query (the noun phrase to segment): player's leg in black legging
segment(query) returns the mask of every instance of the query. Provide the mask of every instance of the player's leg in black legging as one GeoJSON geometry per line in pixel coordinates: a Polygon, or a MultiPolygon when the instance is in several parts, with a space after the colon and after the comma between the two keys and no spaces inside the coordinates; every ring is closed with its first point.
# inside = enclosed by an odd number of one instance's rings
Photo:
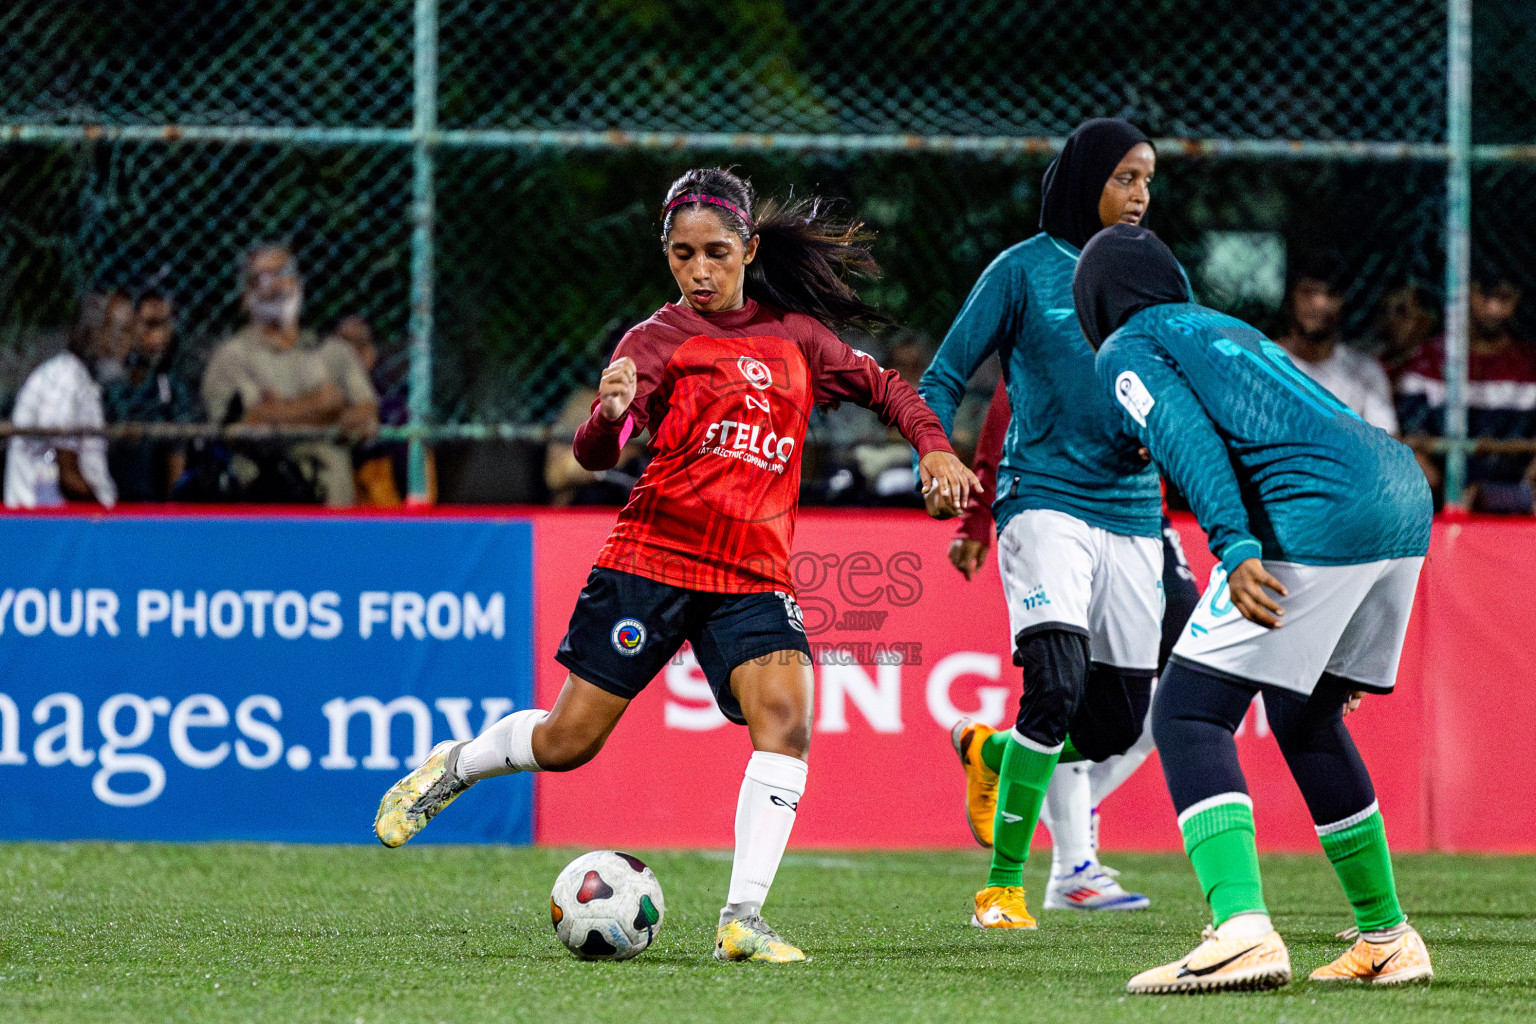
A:
{"type": "Polygon", "coordinates": [[[1152,710],[1153,730],[1166,779],[1191,861],[1217,925],[1239,914],[1266,913],[1259,870],[1251,800],[1238,758],[1234,735],[1260,686],[1175,658],[1161,677],[1152,710]]]}
{"type": "Polygon", "coordinates": [[[1343,708],[1352,687],[1345,680],[1325,674],[1310,697],[1266,687],[1264,700],[1268,723],[1316,825],[1325,826],[1351,817],[1375,804],[1376,798],[1370,775],[1343,720],[1343,708]]]}
{"type": "Polygon", "coordinates": [[[1089,667],[1082,697],[1070,722],[1069,733],[1073,746],[1085,760],[1099,762],[1126,752],[1141,736],[1151,700],[1153,675],[1152,670],[1126,670],[1094,662],[1089,667]]]}
{"type": "Polygon", "coordinates": [[[1196,578],[1185,556],[1179,534],[1165,515],[1162,524],[1164,555],[1163,583],[1165,602],[1158,667],[1159,675],[1165,669],[1174,647],[1199,601],[1200,593],[1196,578]]]}

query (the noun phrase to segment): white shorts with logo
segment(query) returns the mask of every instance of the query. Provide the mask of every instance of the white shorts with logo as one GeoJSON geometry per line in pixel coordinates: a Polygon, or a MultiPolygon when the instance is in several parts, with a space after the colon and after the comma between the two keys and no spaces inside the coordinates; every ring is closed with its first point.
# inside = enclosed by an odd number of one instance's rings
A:
{"type": "Polygon", "coordinates": [[[1264,560],[1264,567],[1287,588],[1287,597],[1276,597],[1285,612],[1281,628],[1268,629],[1244,618],[1230,600],[1226,573],[1219,564],[1213,569],[1207,589],[1173,651],[1173,656],[1223,673],[1309,695],[1325,671],[1377,693],[1393,689],[1423,558],[1411,557],[1340,566],[1319,566],[1264,560]]]}
{"type": "Polygon", "coordinates": [[[1124,669],[1156,671],[1163,609],[1163,545],[1159,538],[1120,535],[1089,524],[1066,513],[1050,510],[1027,510],[1014,515],[999,534],[998,559],[1015,644],[1020,636],[1050,628],[1065,628],[1088,636],[1090,661],[1124,669]]]}

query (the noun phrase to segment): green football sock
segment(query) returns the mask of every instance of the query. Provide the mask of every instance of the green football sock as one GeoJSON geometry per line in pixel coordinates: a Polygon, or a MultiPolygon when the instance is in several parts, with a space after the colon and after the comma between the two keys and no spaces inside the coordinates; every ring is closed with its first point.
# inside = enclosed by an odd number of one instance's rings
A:
{"type": "MultiPolygon", "coordinates": [[[[981,755],[983,762],[995,772],[1000,773],[1004,755],[1011,735],[1010,730],[999,730],[992,733],[982,744],[981,755]]],[[[1068,763],[1084,760],[1069,738],[1065,742],[1058,763],[1068,763]]]]}
{"type": "Polygon", "coordinates": [[[1406,920],[1396,895],[1393,869],[1381,814],[1373,805],[1371,813],[1362,820],[1339,827],[1323,826],[1331,831],[1320,832],[1319,839],[1328,858],[1333,865],[1355,914],[1357,926],[1361,932],[1385,930],[1406,920]]]}
{"type": "Polygon", "coordinates": [[[983,741],[981,749],[981,756],[984,763],[995,772],[1001,772],[1004,755],[1011,735],[1009,730],[1001,729],[994,732],[983,741]]]}
{"type": "Polygon", "coordinates": [[[1234,800],[1209,806],[1184,819],[1180,824],[1186,850],[1213,915],[1213,922],[1217,927],[1235,915],[1248,912],[1268,913],[1262,894],[1262,885],[1256,851],[1255,829],[1251,805],[1245,801],[1234,800]]]}
{"type": "Polygon", "coordinates": [[[1010,733],[1001,764],[997,808],[994,819],[994,841],[992,862],[987,886],[1018,886],[1022,884],[1022,873],[1046,791],[1061,752],[1043,753],[1013,740],[1010,733]]]}

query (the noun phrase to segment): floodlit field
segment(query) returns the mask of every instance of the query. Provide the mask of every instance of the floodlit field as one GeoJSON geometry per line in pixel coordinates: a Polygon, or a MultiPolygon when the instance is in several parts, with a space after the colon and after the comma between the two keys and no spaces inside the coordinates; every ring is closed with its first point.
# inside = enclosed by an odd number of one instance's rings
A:
{"type": "MultiPolygon", "coordinates": [[[[325,1021],[400,1024],[437,1021],[873,1021],[1300,1021],[1529,1021],[1536,1018],[1535,858],[1401,857],[1398,876],[1405,906],[1430,945],[1438,975],[1431,986],[1392,991],[1327,988],[1300,982],[1276,993],[1214,997],[1127,997],[1121,987],[1132,972],[1186,952],[1204,923],[1192,874],[1182,857],[1118,855],[1108,859],[1154,898],[1152,910],[1119,916],[1050,912],[1036,934],[982,934],[966,926],[968,902],[986,863],[979,852],[906,854],[790,854],[769,904],[770,920],[814,958],[806,965],[775,967],[718,964],[710,956],[715,915],[729,872],[728,854],[637,851],[654,866],[666,891],[667,914],[657,946],[628,964],[580,964],[556,942],[548,921],[548,888],[574,850],[453,848],[383,849],[241,845],[0,844],[0,1019],[23,1021],[325,1021]]],[[[1350,923],[1339,888],[1322,856],[1265,858],[1271,905],[1301,977],[1344,947],[1332,934],[1350,923]]],[[[1025,878],[1034,902],[1046,866],[1038,857],[1025,878]]]]}

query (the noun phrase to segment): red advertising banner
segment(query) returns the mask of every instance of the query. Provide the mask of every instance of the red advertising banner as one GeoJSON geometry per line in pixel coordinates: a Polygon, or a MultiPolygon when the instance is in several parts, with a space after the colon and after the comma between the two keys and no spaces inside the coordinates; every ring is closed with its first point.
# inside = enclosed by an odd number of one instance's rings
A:
{"type": "MultiPolygon", "coordinates": [[[[963,816],[963,777],[947,736],[952,722],[964,713],[1004,728],[1012,723],[1020,688],[995,561],[969,584],[945,558],[953,528],[910,511],[805,510],[800,516],[793,570],[817,662],[817,692],[809,780],[792,841],[799,847],[952,847],[972,844],[963,816]]],[[[736,796],[750,748],[745,729],[729,725],[714,707],[708,686],[686,651],[634,701],[603,752],[580,772],[540,777],[535,822],[537,841],[552,844],[730,846],[736,796]]],[[[1370,698],[1348,722],[1374,775],[1390,836],[1399,849],[1423,849],[1431,843],[1428,792],[1440,807],[1449,783],[1428,787],[1423,607],[1409,638],[1397,694],[1370,698]]],[[[535,513],[536,681],[540,705],[551,705],[567,672],[552,658],[593,559],[614,520],[612,512],[535,513]]],[[[1237,740],[1255,802],[1260,843],[1269,850],[1315,850],[1316,838],[1306,810],[1256,703],[1237,740]]],[[[1102,839],[1105,849],[1173,850],[1181,842],[1155,754],[1102,808],[1102,839]]],[[[1178,523],[1202,584],[1212,563],[1202,532],[1186,516],[1178,523]]],[[[1471,698],[1437,703],[1434,711],[1448,720],[1470,719],[1476,702],[1471,698]]],[[[1478,832],[1469,821],[1464,842],[1482,849],[1510,840],[1478,832]]],[[[1512,636],[1490,624],[1476,643],[1508,646],[1512,636]]]]}
{"type": "Polygon", "coordinates": [[[1536,735],[1536,702],[1525,698],[1536,692],[1536,645],[1531,636],[1536,613],[1536,531],[1528,522],[1475,520],[1437,524],[1419,597],[1429,625],[1424,634],[1422,675],[1425,686],[1424,813],[1434,848],[1450,851],[1536,852],[1536,769],[1531,756],[1536,735]]]}

